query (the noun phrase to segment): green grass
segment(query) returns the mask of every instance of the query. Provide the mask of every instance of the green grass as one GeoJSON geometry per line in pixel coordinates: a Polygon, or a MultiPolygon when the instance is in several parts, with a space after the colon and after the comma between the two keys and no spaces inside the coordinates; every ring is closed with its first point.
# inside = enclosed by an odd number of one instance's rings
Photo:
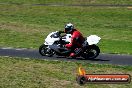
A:
{"type": "Polygon", "coordinates": [[[57,61],[39,60],[34,59],[18,58],[4,57],[0,57],[0,88],[57,88],[80,88],[130,88],[132,87],[132,83],[128,84],[87,84],[83,86],[79,86],[76,82],[77,69],[80,64],[81,64],[88,74],[128,74],[132,75],[132,66],[124,66],[101,64],[103,65],[97,64],[92,64],[85,62],[73,62],[57,61]]]}
{"type": "Polygon", "coordinates": [[[12,5],[8,4],[10,5],[0,5],[0,46],[3,47],[11,47],[30,48],[34,48],[38,49],[38,47],[42,44],[44,39],[47,35],[49,33],[53,31],[59,30],[63,30],[64,26],[67,22],[71,22],[75,24],[76,28],[77,28],[85,35],[83,36],[88,36],[91,34],[95,34],[101,37],[102,39],[99,45],[102,53],[115,53],[128,54],[132,54],[132,39],[132,18],[131,14],[132,14],[131,8],[118,8],[90,7],[71,7],[63,6],[65,7],[44,6],[36,6],[16,5],[12,5]]]}

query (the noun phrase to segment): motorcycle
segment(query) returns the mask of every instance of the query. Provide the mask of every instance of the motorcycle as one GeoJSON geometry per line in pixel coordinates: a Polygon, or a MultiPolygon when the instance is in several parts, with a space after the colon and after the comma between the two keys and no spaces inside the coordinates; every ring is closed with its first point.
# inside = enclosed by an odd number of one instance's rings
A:
{"type": "MultiPolygon", "coordinates": [[[[60,33],[57,31],[55,32],[53,32],[49,34],[45,40],[44,44],[42,44],[39,48],[39,52],[42,56],[46,56],[50,57],[54,55],[55,54],[59,56],[64,56],[69,57],[71,52],[73,52],[73,51],[66,48],[65,45],[71,42],[71,36],[72,38],[71,34],[66,34],[66,35],[62,37],[60,33]]],[[[76,53],[76,57],[83,57],[85,59],[93,59],[97,57],[99,55],[100,51],[99,47],[97,45],[99,42],[101,38],[96,35],[89,35],[91,36],[87,37],[82,45],[82,47],[80,48],[75,49],[74,52],[76,53]]]]}

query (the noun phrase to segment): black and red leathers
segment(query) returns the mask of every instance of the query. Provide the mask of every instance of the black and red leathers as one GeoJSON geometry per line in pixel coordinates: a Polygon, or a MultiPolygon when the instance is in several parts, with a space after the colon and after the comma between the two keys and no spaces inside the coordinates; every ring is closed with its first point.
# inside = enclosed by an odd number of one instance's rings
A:
{"type": "Polygon", "coordinates": [[[71,38],[71,43],[69,44],[64,45],[67,46],[65,47],[72,50],[72,54],[71,52],[70,56],[73,57],[76,55],[74,51],[77,47],[78,48],[82,47],[82,43],[83,43],[85,39],[79,31],[75,29],[73,29],[71,33],[72,37],[71,38]]]}

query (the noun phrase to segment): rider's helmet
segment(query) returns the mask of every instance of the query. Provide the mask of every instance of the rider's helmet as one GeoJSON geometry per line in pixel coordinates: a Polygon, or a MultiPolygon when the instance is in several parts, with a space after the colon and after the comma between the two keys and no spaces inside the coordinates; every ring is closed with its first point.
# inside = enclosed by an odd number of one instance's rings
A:
{"type": "Polygon", "coordinates": [[[65,32],[67,33],[71,33],[73,31],[74,27],[75,26],[71,23],[69,23],[65,25],[65,32]]]}

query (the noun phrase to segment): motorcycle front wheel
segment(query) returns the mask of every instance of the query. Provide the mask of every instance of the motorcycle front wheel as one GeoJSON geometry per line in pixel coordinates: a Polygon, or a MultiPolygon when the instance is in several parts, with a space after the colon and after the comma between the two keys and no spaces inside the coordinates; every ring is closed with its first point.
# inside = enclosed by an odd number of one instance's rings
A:
{"type": "Polygon", "coordinates": [[[82,55],[83,58],[88,59],[94,59],[99,55],[100,51],[99,47],[95,45],[91,45],[93,46],[88,46],[88,47],[84,52],[82,55]]]}
{"type": "Polygon", "coordinates": [[[42,44],[39,48],[39,52],[42,56],[46,56],[50,57],[54,55],[54,51],[47,46],[49,45],[46,45],[42,44]]]}

